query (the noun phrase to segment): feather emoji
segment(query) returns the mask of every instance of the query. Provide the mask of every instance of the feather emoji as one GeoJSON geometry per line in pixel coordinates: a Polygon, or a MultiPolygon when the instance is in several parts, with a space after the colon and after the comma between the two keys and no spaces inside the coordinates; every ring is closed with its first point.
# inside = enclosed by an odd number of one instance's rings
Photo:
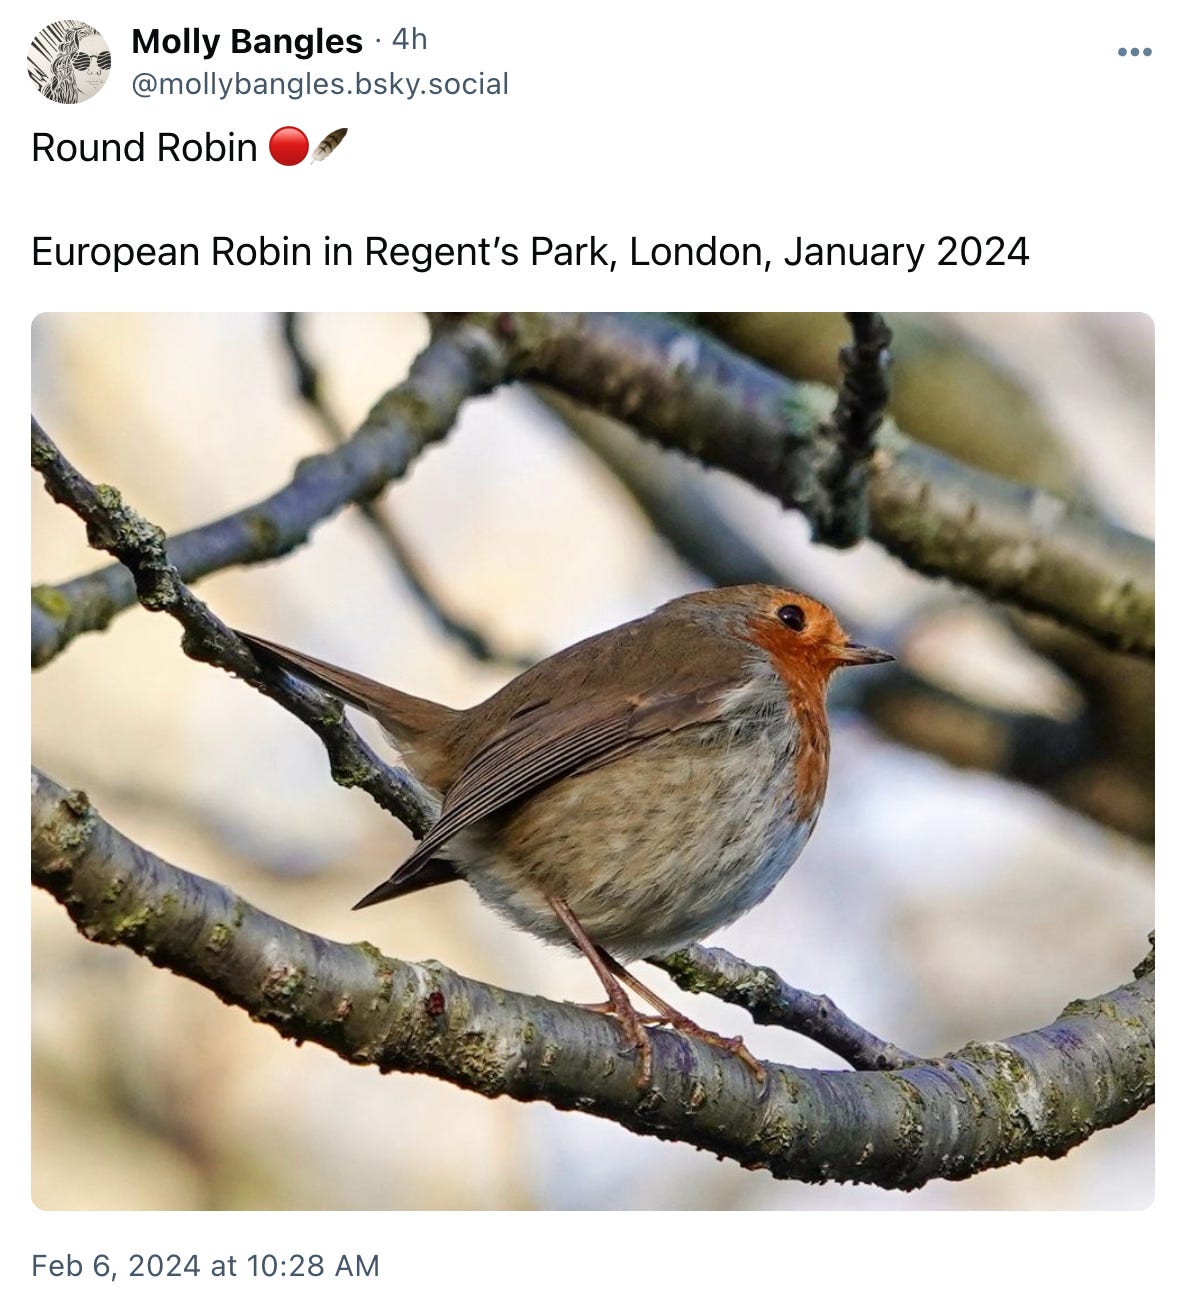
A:
{"type": "Polygon", "coordinates": [[[326,135],[313,152],[311,162],[323,161],[338,147],[347,134],[347,128],[339,128],[326,135]]]}

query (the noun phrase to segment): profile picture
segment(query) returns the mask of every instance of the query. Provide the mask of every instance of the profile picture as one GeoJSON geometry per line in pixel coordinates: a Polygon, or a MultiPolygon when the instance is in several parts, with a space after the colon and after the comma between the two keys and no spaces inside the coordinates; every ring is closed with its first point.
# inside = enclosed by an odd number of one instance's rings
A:
{"type": "Polygon", "coordinates": [[[38,93],[55,104],[74,104],[90,99],[106,84],[111,66],[111,54],[105,38],[92,25],[77,20],[68,19],[50,23],[33,38],[27,54],[28,73],[38,93]]]}

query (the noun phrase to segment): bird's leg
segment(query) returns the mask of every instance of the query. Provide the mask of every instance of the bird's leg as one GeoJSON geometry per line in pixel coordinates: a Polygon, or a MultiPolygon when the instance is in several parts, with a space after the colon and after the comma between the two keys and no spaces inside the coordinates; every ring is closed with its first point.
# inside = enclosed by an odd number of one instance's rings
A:
{"type": "Polygon", "coordinates": [[[564,900],[548,895],[547,902],[565,927],[580,950],[590,961],[602,983],[608,997],[607,1005],[598,1006],[618,1021],[628,1041],[638,1050],[640,1060],[639,1087],[648,1087],[652,1080],[652,1046],[642,1017],[632,1005],[627,994],[609,966],[616,963],[590,939],[564,900]]]}
{"type": "Polygon", "coordinates": [[[605,966],[613,976],[626,984],[640,997],[657,1010],[661,1020],[667,1023],[675,1030],[725,1049],[734,1054],[753,1072],[759,1083],[763,1084],[766,1078],[765,1067],[748,1050],[740,1036],[726,1037],[701,1027],[676,1009],[647,987],[606,951],[598,946],[597,951],[605,966]]]}

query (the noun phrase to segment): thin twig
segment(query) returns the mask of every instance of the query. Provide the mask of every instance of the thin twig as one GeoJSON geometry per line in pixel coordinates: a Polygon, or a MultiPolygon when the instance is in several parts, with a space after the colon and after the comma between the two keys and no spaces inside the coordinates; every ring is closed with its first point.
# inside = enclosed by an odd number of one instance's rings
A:
{"type": "Polygon", "coordinates": [[[923,1060],[862,1028],[838,1008],[828,996],[820,996],[789,986],[771,967],[754,965],[724,950],[695,945],[669,956],[648,961],[666,972],[683,990],[709,994],[746,1009],[758,1024],[778,1026],[801,1034],[829,1049],[858,1070],[898,1069],[923,1060]]]}
{"type": "Polygon", "coordinates": [[[701,468],[686,460],[672,457],[638,438],[633,431],[617,421],[592,410],[548,386],[533,385],[538,401],[610,470],[647,517],[653,527],[691,567],[718,587],[758,582],[784,587],[795,587],[786,572],[740,530],[719,507],[701,468]]]}
{"type": "Polygon", "coordinates": [[[299,328],[301,315],[294,312],[280,313],[281,337],[289,360],[293,367],[298,394],[320,424],[331,445],[340,446],[346,439],[346,430],[338,420],[324,395],[320,371],[304,347],[299,328]]]}
{"type": "MultiPolygon", "coordinates": [[[[517,669],[529,667],[535,660],[498,649],[479,629],[450,612],[429,584],[419,560],[390,517],[389,511],[374,501],[360,501],[357,506],[394,565],[396,572],[420,605],[444,635],[460,643],[473,658],[482,663],[500,664],[517,669]]],[[[294,369],[299,394],[316,418],[332,446],[340,446],[346,439],[345,431],[325,399],[319,370],[304,347],[298,330],[299,313],[283,313],[280,318],[283,341],[294,369]]]]}
{"type": "Polygon", "coordinates": [[[822,527],[816,529],[816,539],[834,546],[852,546],[867,535],[870,524],[868,486],[875,433],[881,424],[889,396],[888,374],[892,334],[881,316],[875,313],[850,313],[846,315],[853,332],[853,342],[840,349],[841,386],[830,421],[832,464],[822,472],[830,491],[829,511],[822,527]]]}
{"type": "Polygon", "coordinates": [[[843,377],[831,421],[852,461],[866,460],[870,457],[875,433],[882,421],[890,394],[888,378],[892,332],[878,313],[847,313],[846,318],[852,328],[853,342],[840,349],[840,365],[843,377]]]}

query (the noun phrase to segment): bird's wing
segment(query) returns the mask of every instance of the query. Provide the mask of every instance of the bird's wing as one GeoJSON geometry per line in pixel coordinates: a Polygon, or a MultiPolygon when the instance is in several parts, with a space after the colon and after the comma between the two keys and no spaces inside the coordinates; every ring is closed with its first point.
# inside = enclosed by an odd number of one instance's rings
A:
{"type": "Polygon", "coordinates": [[[687,727],[719,721],[725,711],[728,695],[742,684],[734,677],[679,691],[661,691],[629,697],[609,693],[560,706],[541,698],[521,707],[493,739],[470,759],[446,793],[439,821],[393,876],[353,906],[359,909],[406,892],[426,865],[457,832],[559,779],[600,767],[632,751],[649,739],[687,727]]]}

